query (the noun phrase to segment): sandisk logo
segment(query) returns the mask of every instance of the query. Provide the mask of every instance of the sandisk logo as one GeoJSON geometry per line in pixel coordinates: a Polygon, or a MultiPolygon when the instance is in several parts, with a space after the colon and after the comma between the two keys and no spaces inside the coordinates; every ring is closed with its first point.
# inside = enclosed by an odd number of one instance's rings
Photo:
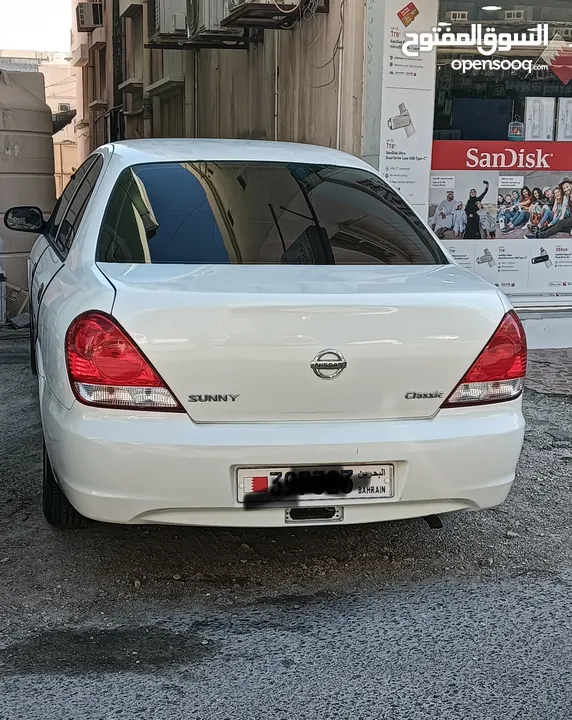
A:
{"type": "Polygon", "coordinates": [[[524,149],[516,150],[507,148],[501,152],[492,153],[484,152],[479,152],[478,148],[468,148],[466,155],[466,167],[471,169],[476,168],[509,169],[550,169],[549,158],[553,158],[553,153],[546,153],[539,149],[532,152],[528,152],[524,149]]]}

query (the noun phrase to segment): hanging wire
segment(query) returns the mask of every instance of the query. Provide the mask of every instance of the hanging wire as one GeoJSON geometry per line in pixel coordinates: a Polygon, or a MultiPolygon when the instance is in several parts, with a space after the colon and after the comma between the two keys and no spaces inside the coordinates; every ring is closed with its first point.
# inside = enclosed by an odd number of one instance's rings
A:
{"type": "Polygon", "coordinates": [[[307,2],[303,12],[303,19],[308,20],[315,16],[316,13],[320,4],[320,0],[307,0],[307,2]]]}
{"type": "MultiPolygon", "coordinates": [[[[338,53],[342,48],[341,41],[343,34],[345,19],[345,8],[346,0],[341,0],[340,7],[340,28],[332,52],[330,59],[325,63],[321,65],[316,65],[310,61],[308,56],[311,49],[318,41],[322,34],[321,29],[316,37],[305,50],[304,56],[307,63],[313,68],[317,70],[322,70],[332,64],[333,76],[329,82],[318,85],[304,84],[313,89],[319,89],[327,87],[333,84],[337,78],[335,60],[338,53]]],[[[317,26],[318,23],[315,12],[312,16],[317,26]]],[[[301,40],[302,38],[302,26],[300,26],[301,40]]],[[[318,1],[316,0],[316,8],[318,1]]]]}
{"type": "Polygon", "coordinates": [[[302,9],[302,0],[298,0],[298,2],[297,6],[289,10],[286,9],[282,7],[278,4],[277,0],[273,0],[274,4],[279,11],[288,14],[296,12],[301,13],[302,9]]]}

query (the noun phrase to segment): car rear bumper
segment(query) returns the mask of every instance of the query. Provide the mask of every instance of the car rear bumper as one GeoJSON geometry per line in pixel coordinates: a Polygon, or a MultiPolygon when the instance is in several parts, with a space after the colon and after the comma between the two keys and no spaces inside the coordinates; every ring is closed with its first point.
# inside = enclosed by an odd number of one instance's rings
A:
{"type": "MultiPolygon", "coordinates": [[[[274,504],[247,510],[237,500],[235,473],[237,467],[307,465],[329,465],[392,462],[396,469],[396,494],[393,500],[346,501],[332,498],[317,504],[343,507],[343,524],[395,520],[466,509],[477,510],[502,504],[511,488],[523,441],[524,425],[520,400],[480,409],[444,410],[431,420],[337,423],[196,425],[185,415],[92,409],[77,403],[67,410],[46,389],[41,409],[47,448],[57,478],[74,508],[89,518],[112,523],[154,523],[226,526],[286,526],[285,507],[274,504]]],[[[296,524],[313,526],[321,521],[305,521],[296,524]]],[[[317,505],[299,500],[298,506],[317,505]]]]}

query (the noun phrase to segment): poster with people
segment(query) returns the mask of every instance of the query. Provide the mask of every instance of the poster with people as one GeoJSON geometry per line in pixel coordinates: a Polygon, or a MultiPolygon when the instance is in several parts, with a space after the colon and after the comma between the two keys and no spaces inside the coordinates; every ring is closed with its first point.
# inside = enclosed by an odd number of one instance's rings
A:
{"type": "Polygon", "coordinates": [[[559,295],[572,294],[572,148],[570,143],[535,143],[434,141],[428,219],[431,227],[459,263],[496,285],[508,294],[559,295]]]}
{"type": "Polygon", "coordinates": [[[572,230],[572,179],[554,173],[550,178],[546,174],[543,179],[548,185],[531,187],[533,178],[524,176],[522,189],[504,193],[505,189],[500,187],[497,199],[497,219],[499,227],[505,237],[524,237],[530,239],[536,238],[569,237],[572,230]]]}
{"type": "Polygon", "coordinates": [[[429,221],[438,236],[443,239],[482,239],[496,234],[496,188],[498,180],[498,173],[485,172],[477,173],[473,172],[457,173],[445,177],[432,171],[429,201],[429,221]]]}

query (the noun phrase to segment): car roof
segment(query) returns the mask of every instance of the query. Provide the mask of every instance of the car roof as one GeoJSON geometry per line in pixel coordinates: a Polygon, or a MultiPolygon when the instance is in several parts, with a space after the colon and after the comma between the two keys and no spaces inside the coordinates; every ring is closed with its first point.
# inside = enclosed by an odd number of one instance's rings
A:
{"type": "Polygon", "coordinates": [[[107,146],[113,148],[113,156],[128,165],[151,162],[244,161],[279,162],[295,162],[360,168],[371,171],[372,167],[357,157],[326,147],[304,144],[268,141],[217,139],[142,139],[116,142],[107,146]]]}

